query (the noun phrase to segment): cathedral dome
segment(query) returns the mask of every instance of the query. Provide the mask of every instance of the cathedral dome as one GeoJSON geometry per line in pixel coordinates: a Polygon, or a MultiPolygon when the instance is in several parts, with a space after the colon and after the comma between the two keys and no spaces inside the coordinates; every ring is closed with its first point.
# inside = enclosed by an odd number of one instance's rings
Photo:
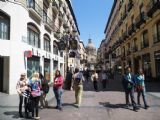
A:
{"type": "Polygon", "coordinates": [[[88,49],[95,49],[95,48],[94,44],[93,44],[91,39],[90,38],[87,46],[88,49]]]}

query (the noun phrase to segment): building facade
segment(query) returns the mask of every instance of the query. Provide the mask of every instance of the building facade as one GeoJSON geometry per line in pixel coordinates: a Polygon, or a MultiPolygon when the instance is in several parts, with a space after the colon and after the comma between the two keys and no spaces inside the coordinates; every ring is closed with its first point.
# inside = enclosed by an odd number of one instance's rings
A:
{"type": "Polygon", "coordinates": [[[65,66],[67,66],[65,60],[66,56],[65,51],[60,51],[58,46],[60,40],[57,34],[59,31],[61,35],[68,33],[72,34],[72,31],[77,31],[77,35],[76,39],[78,42],[79,35],[79,31],[77,23],[71,4],[70,0],[6,0],[1,0],[0,3],[0,92],[3,92],[11,94],[16,94],[16,84],[19,78],[21,73],[27,73],[27,77],[30,78],[33,72],[37,71],[42,73],[47,80],[53,80],[55,70],[59,69],[64,76],[65,71],[65,66]]]}
{"type": "Polygon", "coordinates": [[[109,61],[108,65],[112,69],[116,70],[118,69],[124,73],[124,70],[126,66],[130,66],[131,67],[133,72],[135,73],[137,72],[139,68],[143,68],[147,79],[156,79],[160,80],[160,1],[158,0],[114,0],[114,2],[105,30],[105,46],[106,50],[104,54],[108,54],[107,60],[109,61]]]}

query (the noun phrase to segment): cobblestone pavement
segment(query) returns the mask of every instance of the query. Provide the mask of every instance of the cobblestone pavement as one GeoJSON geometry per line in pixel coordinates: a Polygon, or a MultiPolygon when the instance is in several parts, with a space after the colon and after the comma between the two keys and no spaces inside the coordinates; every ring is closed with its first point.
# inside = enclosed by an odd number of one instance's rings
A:
{"type": "Polygon", "coordinates": [[[147,110],[143,108],[143,102],[141,102],[142,106],[138,112],[134,112],[130,106],[130,108],[126,108],[124,104],[125,103],[124,98],[124,93],[120,90],[122,89],[120,84],[114,84],[114,81],[112,81],[106,90],[97,92],[93,91],[93,88],[91,82],[85,85],[85,90],[83,94],[82,105],[80,108],[76,108],[73,104],[75,102],[74,99],[74,92],[72,91],[65,91],[63,95],[63,111],[59,111],[55,109],[54,108],[55,104],[55,100],[54,99],[50,101],[49,108],[41,111],[40,114],[41,119],[50,120],[54,120],[52,119],[59,120],[67,120],[65,119],[72,120],[160,120],[160,113],[159,115],[160,107],[160,99],[156,97],[149,95],[147,95],[147,100],[150,106],[151,107],[147,110]],[[89,91],[87,91],[87,87],[89,87],[89,91]],[[117,92],[115,88],[117,88],[117,92]]]}
{"type": "MultiPolygon", "coordinates": [[[[82,101],[82,104],[80,108],[76,108],[73,104],[75,102],[74,99],[74,91],[64,91],[63,96],[63,110],[61,111],[54,109],[56,102],[53,96],[53,92],[51,88],[49,95],[48,93],[49,106],[48,108],[40,110],[40,114],[41,120],[67,120],[65,119],[72,120],[160,120],[160,98],[156,97],[152,96],[154,95],[147,94],[147,100],[150,106],[149,110],[143,109],[143,102],[140,103],[142,103],[142,107],[141,108],[138,112],[134,112],[130,106],[130,108],[126,108],[124,104],[125,102],[121,84],[119,80],[110,80],[106,90],[104,91],[103,92],[101,88],[99,92],[97,92],[93,91],[93,86],[91,82],[86,82],[85,84],[82,101]]],[[[26,120],[24,119],[20,119],[18,116],[18,96],[16,95],[12,96],[4,94],[0,94],[0,120],[26,120]]],[[[153,86],[150,85],[152,88],[149,92],[153,92],[154,90],[154,93],[159,94],[159,88],[158,88],[155,83],[153,86]],[[158,89],[152,89],[156,87],[158,89]]],[[[99,82],[99,89],[101,85],[99,82]]]]}

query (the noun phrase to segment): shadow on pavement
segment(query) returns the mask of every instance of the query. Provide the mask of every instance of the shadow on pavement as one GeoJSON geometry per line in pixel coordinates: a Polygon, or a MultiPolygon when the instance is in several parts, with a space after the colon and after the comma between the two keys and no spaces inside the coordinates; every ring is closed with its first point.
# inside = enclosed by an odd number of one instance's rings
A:
{"type": "Polygon", "coordinates": [[[19,117],[19,112],[17,111],[8,111],[3,113],[5,114],[3,115],[12,116],[12,118],[18,119],[19,117]]]}
{"type": "Polygon", "coordinates": [[[61,106],[67,107],[68,107],[68,106],[77,108],[77,106],[73,103],[63,103],[63,105],[61,106]]]}
{"type": "Polygon", "coordinates": [[[130,107],[126,107],[126,105],[124,104],[112,104],[109,102],[99,102],[100,105],[102,105],[107,108],[116,109],[121,108],[131,110],[133,111],[134,110],[130,107]]]}

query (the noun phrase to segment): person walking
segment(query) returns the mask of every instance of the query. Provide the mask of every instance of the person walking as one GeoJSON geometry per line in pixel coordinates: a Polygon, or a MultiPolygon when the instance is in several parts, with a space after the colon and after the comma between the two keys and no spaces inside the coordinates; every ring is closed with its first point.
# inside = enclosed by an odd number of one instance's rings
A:
{"type": "Polygon", "coordinates": [[[137,98],[137,102],[139,106],[141,106],[140,101],[140,96],[142,95],[143,100],[144,104],[144,108],[147,109],[148,109],[149,106],[148,105],[146,99],[146,94],[145,90],[146,92],[145,88],[145,84],[144,80],[145,82],[145,77],[142,69],[139,69],[139,71],[135,78],[136,84],[137,98]]]}
{"type": "Polygon", "coordinates": [[[40,98],[41,95],[41,91],[40,89],[41,85],[41,82],[39,78],[39,73],[38,72],[34,72],[31,79],[29,81],[29,85],[31,89],[31,96],[33,97],[31,97],[33,105],[32,115],[32,119],[33,118],[37,120],[40,119],[39,114],[39,105],[38,107],[40,98]],[[36,113],[36,117],[34,117],[34,113],[36,113]]]}
{"type": "Polygon", "coordinates": [[[41,107],[40,105],[41,109],[47,107],[47,103],[46,96],[48,94],[49,90],[49,80],[46,80],[42,74],[43,73],[38,74],[41,76],[39,77],[41,81],[41,92],[40,101],[41,107]]]}
{"type": "Polygon", "coordinates": [[[65,89],[67,90],[71,90],[72,85],[71,87],[72,79],[72,75],[73,75],[71,71],[72,70],[68,70],[66,75],[66,79],[65,84],[66,82],[65,86],[66,84],[65,89]]]}
{"type": "Polygon", "coordinates": [[[61,110],[62,110],[62,96],[61,98],[63,90],[62,89],[64,79],[61,74],[59,70],[56,70],[54,81],[53,85],[53,89],[57,103],[56,107],[54,108],[61,110]]]}
{"type": "Polygon", "coordinates": [[[131,99],[131,100],[133,108],[133,110],[137,112],[138,109],[135,101],[134,94],[134,89],[135,83],[133,73],[132,75],[130,67],[127,67],[126,70],[126,72],[123,77],[122,84],[123,82],[123,87],[125,91],[126,106],[128,107],[129,105],[129,94],[131,99]]]}
{"type": "Polygon", "coordinates": [[[102,71],[101,73],[101,77],[102,89],[105,90],[106,88],[106,84],[108,83],[107,80],[108,82],[108,77],[105,71],[102,71]]]}
{"type": "Polygon", "coordinates": [[[20,78],[17,83],[16,88],[17,91],[19,95],[19,116],[22,117],[23,117],[22,110],[23,101],[24,101],[25,111],[25,116],[27,113],[26,104],[27,100],[25,96],[24,95],[25,91],[29,89],[28,88],[27,81],[28,83],[26,76],[25,72],[24,74],[23,72],[20,76],[20,78]]]}
{"type": "Polygon", "coordinates": [[[97,75],[96,70],[94,70],[92,75],[91,78],[92,81],[94,86],[95,91],[98,92],[98,73],[97,75]]]}
{"type": "Polygon", "coordinates": [[[81,73],[77,67],[75,70],[75,75],[74,73],[73,78],[72,87],[74,88],[75,92],[75,102],[76,100],[75,104],[77,107],[78,108],[79,108],[81,104],[83,91],[83,87],[84,77],[82,71],[81,73]]]}

